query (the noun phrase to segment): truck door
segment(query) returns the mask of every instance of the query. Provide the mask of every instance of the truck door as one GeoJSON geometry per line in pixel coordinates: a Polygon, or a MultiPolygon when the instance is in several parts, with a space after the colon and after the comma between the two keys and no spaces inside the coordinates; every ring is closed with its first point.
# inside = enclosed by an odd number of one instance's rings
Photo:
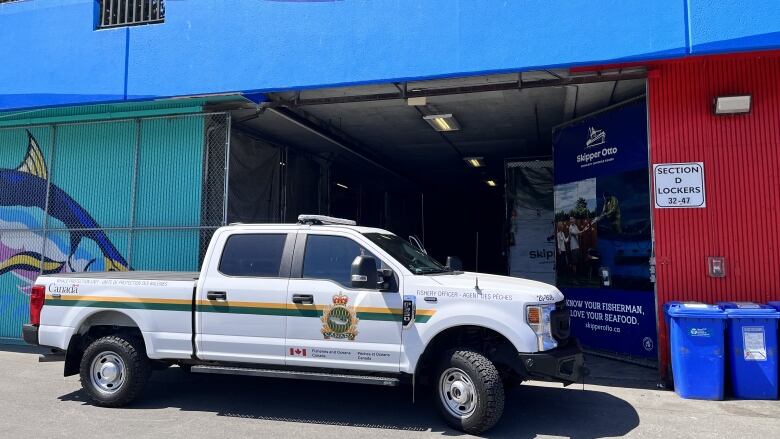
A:
{"type": "Polygon", "coordinates": [[[205,360],[275,364],[285,364],[285,346],[286,300],[291,260],[295,237],[289,230],[275,230],[263,229],[220,234],[214,244],[216,249],[222,249],[222,253],[214,252],[205,276],[201,281],[198,294],[196,319],[197,323],[196,342],[199,358],[205,360]]]}
{"type": "MultiPolygon", "coordinates": [[[[350,271],[353,260],[360,255],[374,255],[349,234],[329,231],[327,235],[319,233],[314,229],[298,234],[288,295],[288,319],[286,333],[288,365],[398,372],[401,343],[401,318],[402,296],[398,291],[386,292],[371,290],[352,289],[350,271]]],[[[384,263],[377,258],[378,267],[384,263]]]]}

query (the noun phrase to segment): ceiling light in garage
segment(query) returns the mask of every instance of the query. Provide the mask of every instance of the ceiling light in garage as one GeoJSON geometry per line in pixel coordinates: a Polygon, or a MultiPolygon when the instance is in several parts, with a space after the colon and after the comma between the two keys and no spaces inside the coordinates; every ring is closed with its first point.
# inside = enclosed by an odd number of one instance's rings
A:
{"type": "Polygon", "coordinates": [[[497,185],[495,181],[491,179],[490,180],[486,180],[486,184],[491,187],[496,187],[497,185]]]}
{"type": "Polygon", "coordinates": [[[714,112],[716,115],[749,113],[751,106],[751,95],[746,95],[744,96],[720,96],[715,99],[714,106],[714,112]]]}
{"type": "Polygon", "coordinates": [[[456,131],[461,129],[459,124],[452,114],[440,114],[438,115],[432,115],[424,116],[423,119],[433,127],[437,131],[443,132],[456,131]]]}
{"type": "Polygon", "coordinates": [[[423,106],[427,105],[427,98],[423,96],[421,97],[416,97],[408,98],[406,103],[410,106],[423,106]]]}
{"type": "Polygon", "coordinates": [[[463,159],[465,160],[468,165],[472,167],[477,168],[485,166],[485,163],[483,157],[467,157],[463,159]]]}

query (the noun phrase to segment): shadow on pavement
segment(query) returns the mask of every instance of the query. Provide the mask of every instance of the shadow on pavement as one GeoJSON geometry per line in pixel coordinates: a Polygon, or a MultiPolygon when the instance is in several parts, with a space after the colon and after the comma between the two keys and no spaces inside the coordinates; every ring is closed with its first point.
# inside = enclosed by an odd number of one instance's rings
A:
{"type": "Polygon", "coordinates": [[[651,390],[656,389],[659,382],[659,377],[658,370],[653,367],[642,366],[595,355],[586,355],[586,365],[590,370],[590,374],[586,379],[586,385],[594,385],[625,388],[633,388],[651,390]]]}
{"type": "Polygon", "coordinates": [[[24,344],[8,344],[0,343],[0,351],[5,352],[21,353],[34,354],[47,354],[51,352],[51,349],[46,348],[37,346],[33,346],[24,344]]]}
{"type": "MultiPolygon", "coordinates": [[[[411,387],[389,388],[350,384],[315,382],[233,376],[188,374],[175,367],[165,371],[155,373],[144,394],[137,402],[122,410],[176,408],[181,410],[211,413],[221,416],[300,423],[416,431],[431,431],[451,435],[462,435],[444,424],[434,406],[430,388],[418,389],[417,402],[411,403],[411,387]]],[[[633,407],[624,400],[603,392],[570,388],[541,387],[528,384],[508,392],[503,419],[485,436],[494,437],[530,438],[540,435],[564,436],[574,438],[597,438],[625,435],[639,425],[639,417],[633,407]]],[[[82,390],[60,396],[63,401],[89,402],[82,390]]]]}

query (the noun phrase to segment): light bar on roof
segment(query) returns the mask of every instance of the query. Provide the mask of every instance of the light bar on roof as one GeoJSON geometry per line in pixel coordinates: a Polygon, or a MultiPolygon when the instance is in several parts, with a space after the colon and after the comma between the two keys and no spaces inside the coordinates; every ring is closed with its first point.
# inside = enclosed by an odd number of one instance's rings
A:
{"type": "Polygon", "coordinates": [[[298,223],[301,224],[328,225],[328,224],[337,225],[346,225],[355,226],[356,222],[353,220],[332,217],[321,215],[309,215],[303,214],[298,216],[298,223]]]}

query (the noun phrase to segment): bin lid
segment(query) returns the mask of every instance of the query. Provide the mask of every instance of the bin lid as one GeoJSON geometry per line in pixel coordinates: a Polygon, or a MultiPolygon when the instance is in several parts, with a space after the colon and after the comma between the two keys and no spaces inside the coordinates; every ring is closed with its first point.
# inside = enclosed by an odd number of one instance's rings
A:
{"type": "Polygon", "coordinates": [[[780,312],[779,312],[773,308],[767,307],[768,308],[750,309],[725,309],[724,312],[730,318],[738,319],[747,318],[779,319],[780,319],[780,312]]]}
{"type": "Polygon", "coordinates": [[[752,302],[744,301],[736,301],[732,302],[718,302],[717,305],[721,307],[725,310],[732,309],[757,309],[766,308],[766,305],[763,305],[752,302]]]}
{"type": "Polygon", "coordinates": [[[772,307],[779,311],[780,311],[780,301],[771,301],[767,303],[767,305],[772,307]]]}
{"type": "Polygon", "coordinates": [[[728,318],[720,306],[698,303],[682,303],[677,305],[676,305],[669,308],[669,315],[673,317],[705,318],[720,319],[728,318]]]}
{"type": "Polygon", "coordinates": [[[730,318],[780,318],[780,313],[774,308],[770,306],[751,302],[722,302],[718,304],[730,318]]]}
{"type": "Polygon", "coordinates": [[[663,307],[665,313],[669,315],[669,310],[673,307],[678,306],[682,304],[700,304],[703,302],[693,301],[669,301],[664,304],[663,307]]]}

